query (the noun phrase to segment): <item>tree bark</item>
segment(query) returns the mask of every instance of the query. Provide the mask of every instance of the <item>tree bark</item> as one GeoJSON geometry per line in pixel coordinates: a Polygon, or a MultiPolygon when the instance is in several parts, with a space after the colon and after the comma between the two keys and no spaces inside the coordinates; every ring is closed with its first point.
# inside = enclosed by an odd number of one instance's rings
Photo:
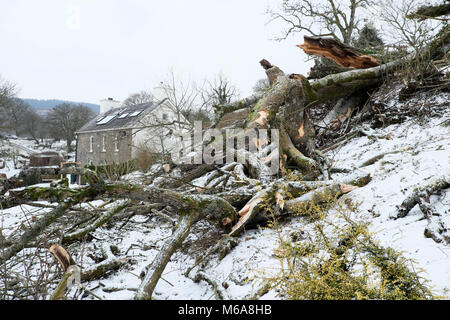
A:
{"type": "Polygon", "coordinates": [[[345,67],[351,67],[359,69],[364,69],[379,66],[380,64],[374,57],[360,54],[358,50],[335,39],[331,38],[312,37],[304,36],[304,44],[296,45],[300,48],[307,54],[325,57],[334,61],[340,66],[345,67]]]}
{"type": "Polygon", "coordinates": [[[429,198],[430,195],[440,190],[448,188],[450,186],[450,182],[448,177],[444,176],[444,177],[439,178],[426,185],[422,186],[416,190],[414,190],[411,194],[407,196],[400,206],[397,207],[397,214],[395,218],[402,218],[408,215],[408,214],[415,205],[419,204],[421,198],[429,198]]]}
{"type": "Polygon", "coordinates": [[[447,3],[439,4],[441,5],[427,6],[422,6],[418,8],[416,12],[408,15],[406,17],[410,19],[417,19],[420,21],[422,21],[426,19],[439,17],[450,14],[450,4],[447,0],[447,3]]]}
{"type": "Polygon", "coordinates": [[[425,198],[421,198],[419,202],[419,206],[421,210],[424,214],[426,218],[428,223],[425,229],[424,233],[425,237],[433,239],[436,243],[440,243],[449,244],[450,242],[450,234],[448,229],[438,213],[436,211],[425,198]]]}

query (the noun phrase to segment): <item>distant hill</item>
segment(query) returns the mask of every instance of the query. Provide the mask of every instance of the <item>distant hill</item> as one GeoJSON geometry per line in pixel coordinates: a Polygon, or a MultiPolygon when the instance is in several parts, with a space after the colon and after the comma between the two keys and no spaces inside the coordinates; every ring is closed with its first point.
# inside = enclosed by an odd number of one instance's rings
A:
{"type": "Polygon", "coordinates": [[[99,113],[100,107],[99,105],[90,103],[69,101],[53,99],[43,100],[37,99],[33,99],[23,98],[25,99],[21,99],[30,105],[30,106],[38,111],[44,111],[41,113],[45,113],[45,110],[49,110],[56,106],[57,105],[63,103],[78,104],[82,104],[88,107],[93,111],[96,113],[99,113]]]}

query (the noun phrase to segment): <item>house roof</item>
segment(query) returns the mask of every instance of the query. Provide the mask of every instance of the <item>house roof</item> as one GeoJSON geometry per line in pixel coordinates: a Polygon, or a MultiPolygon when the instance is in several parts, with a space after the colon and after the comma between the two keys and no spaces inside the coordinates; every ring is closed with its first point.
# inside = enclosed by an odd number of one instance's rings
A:
{"type": "Polygon", "coordinates": [[[146,103],[125,107],[120,107],[112,109],[104,113],[98,115],[87,123],[75,133],[98,131],[116,129],[121,129],[138,127],[140,126],[139,121],[146,115],[150,113],[163,103],[165,99],[157,103],[153,102],[146,103]]]}

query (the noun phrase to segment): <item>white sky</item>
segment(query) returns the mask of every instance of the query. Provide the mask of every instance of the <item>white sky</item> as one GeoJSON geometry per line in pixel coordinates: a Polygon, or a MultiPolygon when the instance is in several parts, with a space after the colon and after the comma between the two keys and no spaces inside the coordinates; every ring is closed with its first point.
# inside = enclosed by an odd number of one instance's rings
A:
{"type": "Polygon", "coordinates": [[[258,62],[264,58],[288,72],[306,74],[312,62],[305,62],[307,56],[295,45],[304,42],[300,35],[281,42],[270,40],[281,33],[283,26],[276,22],[268,24],[269,18],[265,13],[268,6],[275,6],[282,0],[28,0],[0,0],[0,76],[17,84],[20,89],[19,96],[25,98],[49,99],[53,98],[96,103],[109,96],[122,101],[131,93],[151,88],[164,78],[170,68],[199,81],[222,72],[239,88],[243,97],[249,95],[256,81],[266,75],[258,62]]]}

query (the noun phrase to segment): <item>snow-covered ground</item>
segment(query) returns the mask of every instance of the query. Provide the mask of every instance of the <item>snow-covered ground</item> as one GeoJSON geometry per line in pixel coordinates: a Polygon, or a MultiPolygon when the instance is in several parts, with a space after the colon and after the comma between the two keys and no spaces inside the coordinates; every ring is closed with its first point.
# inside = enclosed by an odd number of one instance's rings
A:
{"type": "MultiPolygon", "coordinates": [[[[381,139],[373,141],[365,137],[357,138],[334,154],[337,165],[358,165],[373,157],[386,152],[396,152],[388,154],[373,164],[362,169],[371,173],[372,181],[364,187],[352,191],[349,196],[361,203],[358,209],[363,213],[370,213],[372,225],[371,229],[384,246],[390,246],[402,252],[405,257],[417,262],[418,267],[423,268],[424,272],[422,276],[430,281],[435,291],[439,295],[449,296],[450,284],[450,246],[436,243],[430,238],[423,236],[427,221],[418,206],[414,207],[405,218],[394,219],[397,208],[413,189],[424,185],[443,176],[450,177],[450,128],[440,125],[443,119],[433,119],[425,125],[420,125],[411,121],[398,125],[393,125],[381,130],[376,130],[377,134],[385,135],[390,134],[391,140],[381,139]]],[[[433,195],[430,200],[446,225],[450,226],[450,190],[448,189],[439,196],[433,195]]]]}
{"type": "MultiPolygon", "coordinates": [[[[417,267],[424,270],[422,276],[431,281],[435,294],[447,296],[450,289],[450,247],[443,244],[437,244],[431,239],[423,237],[426,221],[418,208],[414,208],[407,217],[395,220],[391,218],[399,205],[410,191],[415,187],[444,175],[450,175],[450,131],[448,127],[438,125],[443,119],[434,119],[425,125],[418,125],[411,121],[398,125],[393,125],[375,132],[378,136],[390,134],[391,140],[379,139],[374,141],[366,137],[357,138],[341,148],[329,153],[339,167],[357,166],[368,159],[385,152],[396,152],[385,156],[372,165],[362,168],[371,173],[372,181],[367,185],[351,192],[346,196],[361,203],[357,214],[367,216],[372,222],[371,231],[376,231],[376,236],[383,245],[393,247],[403,252],[404,256],[417,262],[417,267]]],[[[213,258],[205,269],[206,273],[219,284],[226,282],[229,288],[222,290],[228,299],[249,299],[261,288],[261,274],[275,272],[281,267],[273,252],[278,246],[278,235],[275,230],[263,229],[246,231],[240,238],[237,247],[220,262],[213,258]]],[[[177,254],[167,267],[163,276],[164,280],[159,282],[155,291],[155,299],[214,299],[214,294],[210,285],[203,281],[196,283],[182,275],[193,261],[182,254],[177,254]]],[[[442,214],[447,225],[450,225],[450,191],[448,190],[439,197],[433,196],[431,201],[435,203],[438,212],[442,214]]],[[[122,285],[137,287],[141,281],[128,273],[119,273],[110,279],[102,281],[106,286],[113,286],[122,280],[122,285]]],[[[283,227],[283,234],[288,234],[304,226],[304,220],[300,218],[293,220],[283,227]]],[[[140,239],[146,243],[157,243],[162,230],[158,229],[140,239]]],[[[119,291],[107,298],[132,299],[133,291],[119,291]]],[[[153,259],[149,258],[135,268],[133,273],[139,273],[142,267],[153,259]]],[[[277,299],[276,292],[270,292],[262,298],[277,299]]],[[[149,257],[156,255],[157,249],[144,254],[149,257]]],[[[134,233],[133,238],[139,237],[134,233]]]]}
{"type": "MultiPolygon", "coordinates": [[[[24,163],[28,163],[28,160],[20,155],[28,156],[33,153],[50,152],[58,152],[63,156],[67,155],[66,148],[66,141],[58,141],[54,142],[50,139],[46,139],[43,143],[37,144],[34,140],[25,138],[13,138],[6,140],[0,140],[0,167],[0,173],[5,175],[10,178],[20,173],[20,172],[24,166],[24,163]],[[14,164],[13,157],[16,157],[16,167],[14,164]]],[[[70,160],[74,160],[75,156],[74,152],[68,154],[70,160]]],[[[72,147],[76,147],[74,143],[72,147]]]]}
{"type": "MultiPolygon", "coordinates": [[[[372,181],[367,185],[351,192],[345,196],[360,203],[358,211],[353,214],[365,217],[371,221],[371,231],[376,233],[376,238],[385,246],[390,246],[402,252],[405,257],[415,261],[417,270],[424,269],[420,275],[429,280],[435,294],[448,297],[450,288],[450,245],[438,244],[431,239],[424,236],[424,230],[427,223],[417,206],[404,218],[393,220],[397,207],[414,188],[443,176],[450,176],[450,128],[439,125],[443,119],[434,119],[424,125],[419,125],[411,121],[377,130],[372,133],[382,136],[390,135],[391,139],[378,139],[374,141],[366,137],[356,138],[338,150],[331,151],[328,155],[334,159],[337,167],[346,167],[357,166],[369,159],[382,153],[391,152],[373,164],[362,169],[371,173],[372,181]]],[[[247,231],[239,240],[239,244],[221,261],[213,260],[205,269],[207,274],[218,283],[226,282],[229,286],[227,290],[221,289],[227,294],[229,299],[249,299],[261,288],[261,274],[275,272],[281,267],[273,252],[278,245],[278,235],[276,231],[268,229],[247,231]]],[[[163,299],[206,299],[215,297],[210,286],[204,282],[197,284],[185,278],[182,257],[179,261],[170,262],[164,276],[173,286],[164,281],[159,282],[156,289],[157,297],[163,299]]],[[[431,196],[431,202],[442,216],[445,224],[450,226],[450,189],[438,196],[431,196]]],[[[294,231],[304,227],[304,219],[298,218],[291,221],[283,227],[283,234],[287,235],[294,231]]],[[[262,298],[277,299],[276,292],[271,291],[262,298]]]]}
{"type": "MultiPolygon", "coordinates": [[[[371,174],[372,180],[365,186],[352,191],[344,196],[360,203],[355,216],[371,221],[370,229],[384,246],[390,246],[402,252],[405,257],[415,261],[415,269],[424,271],[419,274],[429,280],[434,294],[446,297],[450,297],[450,246],[425,237],[424,232],[427,221],[417,206],[404,218],[394,219],[397,207],[413,189],[443,176],[450,177],[450,127],[442,125],[443,118],[435,118],[419,125],[414,119],[368,132],[379,138],[361,137],[355,138],[339,148],[328,152],[328,156],[334,160],[337,167],[358,167],[366,161],[381,154],[386,154],[372,164],[361,168],[371,174]]],[[[92,281],[86,287],[102,299],[132,299],[141,281],[139,275],[145,266],[151,263],[164,242],[172,233],[172,225],[158,216],[136,216],[132,218],[129,224],[98,228],[93,234],[93,240],[80,246],[71,245],[67,248],[77,262],[81,262],[84,268],[95,263],[86,253],[105,242],[116,245],[120,251],[119,256],[127,259],[133,263],[104,279],[92,281]]],[[[273,252],[278,246],[278,231],[267,228],[246,230],[240,237],[236,247],[220,261],[213,256],[204,268],[206,275],[220,284],[225,299],[247,299],[253,297],[262,286],[261,275],[275,272],[281,267],[273,252]]],[[[191,234],[186,241],[188,245],[172,257],[154,291],[154,299],[215,299],[213,287],[204,281],[195,282],[184,274],[187,268],[193,265],[195,256],[202,255],[207,250],[196,237],[200,234],[208,239],[208,224],[201,221],[197,227],[205,232],[191,234]]],[[[34,215],[42,214],[46,209],[37,210],[22,206],[0,211],[3,234],[7,236],[23,222],[24,218],[30,219],[34,215]]],[[[430,200],[446,225],[450,227],[450,190],[446,189],[439,195],[433,195],[430,200]]],[[[286,235],[305,226],[305,220],[300,217],[291,219],[283,225],[282,234],[286,235]]],[[[277,292],[269,291],[262,299],[278,299],[277,292]]],[[[99,205],[103,201],[97,201],[92,205],[99,205]]],[[[85,299],[95,299],[92,295],[85,299]]]]}

